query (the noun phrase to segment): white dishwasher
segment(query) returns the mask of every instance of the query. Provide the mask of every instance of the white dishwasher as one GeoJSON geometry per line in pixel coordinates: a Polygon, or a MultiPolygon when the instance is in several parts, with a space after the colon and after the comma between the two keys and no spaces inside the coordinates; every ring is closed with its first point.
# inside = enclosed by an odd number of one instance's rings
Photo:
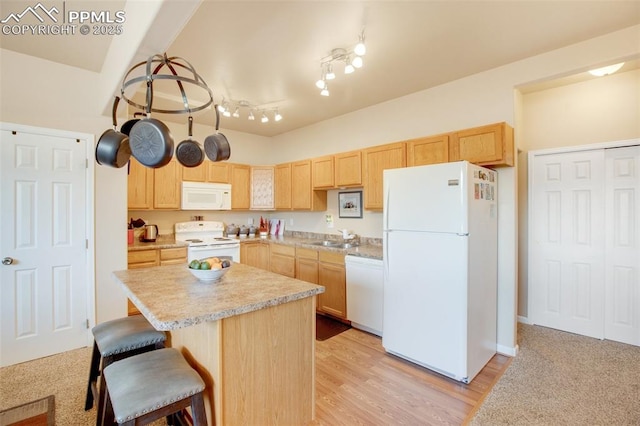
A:
{"type": "Polygon", "coordinates": [[[383,260],[350,255],[345,256],[347,301],[347,316],[353,327],[378,335],[382,337],[383,309],[383,260]]]}

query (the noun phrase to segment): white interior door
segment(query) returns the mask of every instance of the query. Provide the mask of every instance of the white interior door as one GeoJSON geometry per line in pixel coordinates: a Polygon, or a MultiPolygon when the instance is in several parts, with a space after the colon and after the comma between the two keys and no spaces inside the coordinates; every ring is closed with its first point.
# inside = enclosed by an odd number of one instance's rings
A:
{"type": "Polygon", "coordinates": [[[2,130],[0,134],[0,174],[2,185],[0,200],[0,257],[4,260],[0,268],[0,367],[81,347],[87,345],[87,239],[86,232],[87,190],[86,141],[66,137],[2,130]]]}
{"type": "Polygon", "coordinates": [[[606,201],[605,206],[606,228],[605,273],[606,277],[605,318],[605,338],[635,345],[640,345],[640,146],[605,150],[606,166],[606,201]]]}
{"type": "Polygon", "coordinates": [[[529,293],[531,300],[531,315],[534,323],[562,330],[599,338],[604,338],[604,169],[604,150],[596,150],[535,156],[530,176],[530,265],[529,293]]]}

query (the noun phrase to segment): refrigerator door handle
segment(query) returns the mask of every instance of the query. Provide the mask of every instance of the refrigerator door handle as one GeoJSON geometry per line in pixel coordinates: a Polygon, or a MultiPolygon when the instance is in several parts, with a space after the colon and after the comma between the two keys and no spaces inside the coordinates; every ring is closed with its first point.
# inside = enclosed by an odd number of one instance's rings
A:
{"type": "Polygon", "coordinates": [[[384,199],[383,206],[384,206],[383,213],[383,230],[388,230],[389,228],[388,224],[389,222],[389,212],[391,204],[390,203],[390,185],[387,185],[386,192],[384,195],[384,199]]]}

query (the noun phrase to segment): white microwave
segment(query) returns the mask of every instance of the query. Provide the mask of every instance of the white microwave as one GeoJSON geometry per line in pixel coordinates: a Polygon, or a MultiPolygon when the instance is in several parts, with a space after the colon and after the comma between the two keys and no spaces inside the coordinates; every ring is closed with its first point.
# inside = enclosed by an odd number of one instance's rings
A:
{"type": "Polygon", "coordinates": [[[213,183],[191,182],[182,182],[181,210],[231,210],[231,184],[213,183]]]}

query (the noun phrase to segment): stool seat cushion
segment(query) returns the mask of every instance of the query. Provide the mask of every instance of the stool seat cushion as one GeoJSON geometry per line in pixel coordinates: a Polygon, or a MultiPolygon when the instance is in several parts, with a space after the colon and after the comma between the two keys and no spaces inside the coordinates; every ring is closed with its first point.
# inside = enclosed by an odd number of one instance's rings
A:
{"type": "Polygon", "coordinates": [[[186,361],[179,351],[173,348],[165,348],[130,357],[116,362],[106,367],[104,373],[116,421],[120,423],[131,420],[180,400],[187,398],[204,390],[205,384],[200,376],[186,361]]]}
{"type": "Polygon", "coordinates": [[[106,357],[126,352],[165,341],[166,337],[165,332],[156,330],[142,315],[135,315],[105,322],[97,325],[92,330],[95,341],[100,351],[101,357],[106,357]]]}

